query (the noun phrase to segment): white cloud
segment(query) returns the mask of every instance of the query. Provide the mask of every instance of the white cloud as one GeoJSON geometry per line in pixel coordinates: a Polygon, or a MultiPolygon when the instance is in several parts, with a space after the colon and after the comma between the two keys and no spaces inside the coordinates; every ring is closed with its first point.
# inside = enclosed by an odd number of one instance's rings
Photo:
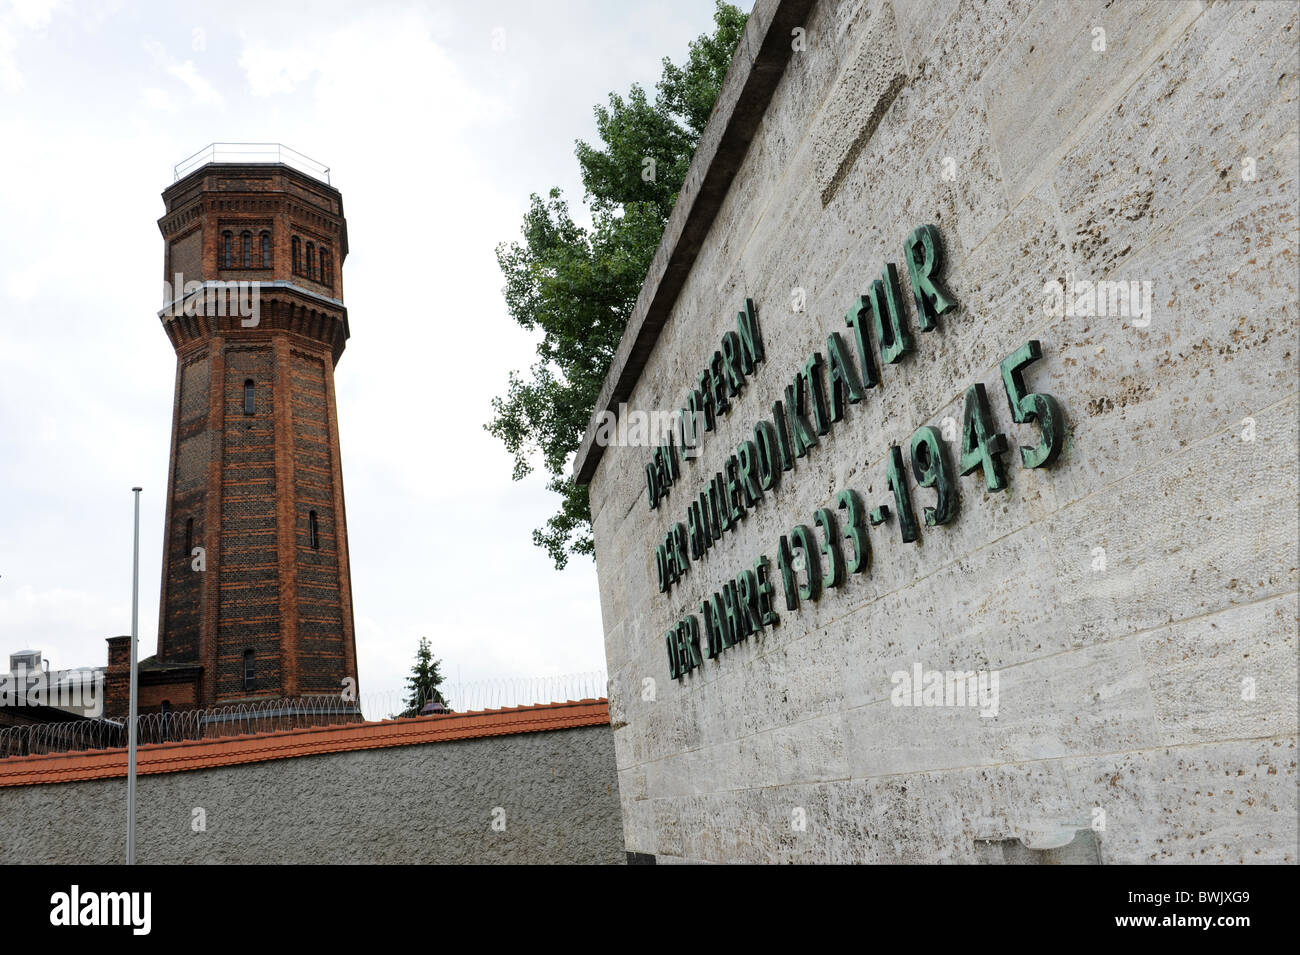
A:
{"type": "Polygon", "coordinates": [[[152,55],[156,63],[165,74],[179,81],[191,93],[192,105],[220,107],[224,105],[224,98],[210,82],[200,75],[197,67],[192,60],[181,61],[170,55],[162,44],[152,40],[145,40],[143,46],[152,55]]]}
{"type": "Polygon", "coordinates": [[[265,97],[294,93],[315,76],[314,97],[334,115],[350,116],[350,122],[373,126],[389,123],[396,129],[436,120],[440,126],[498,122],[508,111],[504,103],[477,90],[458,69],[445,49],[433,38],[430,20],[416,11],[378,11],[345,27],[295,36],[287,42],[269,42],[262,38],[247,40],[239,60],[252,96],[265,97]]]}
{"type": "Polygon", "coordinates": [[[23,85],[23,77],[16,60],[17,40],[6,28],[4,21],[0,18],[0,92],[11,93],[18,91],[23,85]]]}
{"type": "Polygon", "coordinates": [[[148,108],[173,113],[179,111],[179,105],[173,96],[166,91],[155,87],[148,87],[141,90],[142,99],[148,108]]]}
{"type": "Polygon", "coordinates": [[[53,257],[46,257],[30,263],[24,267],[9,272],[6,277],[5,286],[9,296],[19,303],[32,303],[49,281],[59,273],[62,263],[53,257]]]}
{"type": "Polygon", "coordinates": [[[252,95],[261,98],[294,92],[299,84],[310,78],[323,65],[318,52],[299,47],[290,49],[268,47],[259,42],[245,45],[238,64],[245,73],[252,95]]]}
{"type": "Polygon", "coordinates": [[[54,11],[59,4],[59,0],[11,0],[8,10],[0,10],[0,92],[13,93],[24,87],[24,78],[17,61],[18,39],[16,30],[39,31],[49,25],[54,11]]]}
{"type": "Polygon", "coordinates": [[[106,665],[107,647],[103,639],[116,633],[105,632],[106,623],[116,620],[122,633],[130,631],[129,603],[106,601],[97,593],[58,587],[39,590],[28,585],[0,595],[0,645],[0,666],[8,670],[8,654],[21,649],[39,649],[55,669],[106,665]],[[91,659],[86,652],[88,643],[97,643],[99,655],[91,659]]]}
{"type": "Polygon", "coordinates": [[[14,20],[25,28],[34,30],[43,28],[48,25],[56,8],[60,5],[58,0],[12,0],[11,7],[11,14],[14,20]]]}

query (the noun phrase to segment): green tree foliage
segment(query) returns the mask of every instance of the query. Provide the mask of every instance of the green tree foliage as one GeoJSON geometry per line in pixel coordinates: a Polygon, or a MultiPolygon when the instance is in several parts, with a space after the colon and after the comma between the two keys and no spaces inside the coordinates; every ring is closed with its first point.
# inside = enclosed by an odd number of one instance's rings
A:
{"type": "Polygon", "coordinates": [[[514,456],[513,478],[518,481],[531,472],[533,454],[539,454],[549,477],[548,487],[560,495],[560,508],[543,527],[533,531],[533,542],[546,550],[557,568],[563,568],[571,554],[592,554],[587,488],[573,483],[565,464],[580,445],[614,354],[628,320],[745,25],[746,15],[735,7],[717,0],[714,31],[691,42],[685,64],[677,66],[666,57],[653,101],[638,84],[624,97],[611,92],[607,104],[595,108],[600,147],[577,141],[576,148],[592,228],[576,225],[560,190],[553,187],[544,198],[534,193],[523,222],[522,241],[498,245],[496,255],[506,281],[504,292],[509,315],[523,328],[542,333],[537,360],[527,375],[510,373],[506,394],[493,399],[494,418],[485,426],[514,456]]]}
{"type": "Polygon", "coordinates": [[[445,679],[440,672],[441,661],[433,659],[428,638],[421,638],[416,657],[416,661],[411,673],[406,679],[408,694],[406,709],[393,718],[411,717],[418,716],[423,705],[431,699],[438,699],[446,704],[438,688],[445,679]]]}

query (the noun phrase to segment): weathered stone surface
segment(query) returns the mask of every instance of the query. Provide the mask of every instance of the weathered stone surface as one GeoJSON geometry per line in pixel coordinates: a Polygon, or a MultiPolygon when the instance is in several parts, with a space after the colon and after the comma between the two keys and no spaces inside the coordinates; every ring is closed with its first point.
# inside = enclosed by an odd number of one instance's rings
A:
{"type": "MultiPolygon", "coordinates": [[[[1052,174],[1070,240],[1078,254],[1078,266],[1098,278],[1113,277],[1116,269],[1162,279],[1171,272],[1141,272],[1131,259],[1166,229],[1180,227],[1180,222],[1213,192],[1222,195],[1219,210],[1233,210],[1258,199],[1243,197],[1241,192],[1278,195],[1294,188],[1294,143],[1297,125],[1297,85],[1300,81],[1300,49],[1296,49],[1300,10],[1294,4],[1266,3],[1257,5],[1219,4],[1208,8],[1069,151],[1052,174]],[[1254,161],[1253,179],[1243,178],[1247,158],[1254,161]],[[1282,142],[1287,146],[1267,159],[1282,142]]],[[[1256,241],[1278,236],[1274,222],[1259,222],[1256,241]]],[[[1293,216],[1281,234],[1295,229],[1293,216]]]]}
{"type": "Polygon", "coordinates": [[[1296,742],[1284,738],[1167,749],[1066,761],[1071,786],[1081,801],[1106,810],[1106,830],[1100,834],[1103,864],[1192,863],[1296,863],[1295,822],[1297,811],[1296,742]]]}
{"type": "MultiPolygon", "coordinates": [[[[595,527],[627,848],[671,861],[989,862],[1050,860],[1006,846],[1036,826],[1081,823],[1080,850],[1103,861],[1295,861],[1297,509],[1300,146],[1295,4],[945,2],[817,3],[808,18],[809,48],[791,59],[628,402],[643,410],[679,408],[748,296],[756,301],[767,355],[656,511],[645,500],[645,448],[609,448],[594,470],[595,527]],[[833,330],[853,340],[843,315],[890,261],[906,276],[903,241],[920,224],[935,224],[943,240],[942,281],[960,306],[922,334],[908,290],[903,295],[916,350],[880,371],[880,381],[666,594],[657,593],[653,549],[695,498],[833,330]],[[896,519],[869,529],[870,569],[788,613],[775,564],[777,539],[851,487],[869,508],[896,502],[885,478],[888,455],[924,424],[941,429],[955,464],[965,391],[983,383],[996,430],[1007,435],[1007,490],[989,493],[979,472],[957,479],[957,518],[903,544],[896,519]],[[664,632],[762,554],[770,558],[780,621],[677,680],[669,678],[664,632]],[[1064,449],[1050,468],[1023,470],[1017,448],[1037,443],[1038,425],[1013,422],[998,363],[1033,338],[1044,353],[1024,374],[1030,389],[1055,396],[1065,414],[1064,449]],[[893,673],[923,669],[999,672],[998,712],[892,704],[893,673]],[[1139,297],[1079,310],[1056,307],[1048,290],[1075,282],[1139,282],[1139,297]],[[877,117],[880,90],[901,66],[907,81],[877,117]],[[1093,28],[1106,30],[1107,51],[1092,52],[1093,28]],[[1209,781],[1244,778],[1230,797],[1209,781]],[[1255,699],[1243,699],[1243,678],[1255,679],[1255,699]]],[[[903,482],[917,511],[935,498],[908,470],[903,482]]]]}
{"type": "Polygon", "coordinates": [[[1297,731],[1296,629],[1297,595],[1289,594],[1142,635],[1140,643],[1161,741],[1167,745],[1186,744],[1218,740],[1294,736],[1297,731]]]}
{"type": "Polygon", "coordinates": [[[869,140],[906,80],[906,72],[890,6],[882,6],[868,24],[867,30],[849,66],[842,71],[830,98],[823,106],[811,136],[813,148],[813,168],[823,207],[829,203],[863,147],[869,140]]]}
{"type": "Polygon", "coordinates": [[[1015,202],[1032,188],[1037,178],[1059,162],[1061,152],[1094,131],[1104,107],[1131,84],[1203,11],[1199,0],[1163,3],[1156,0],[1107,4],[1072,1],[1038,6],[1020,27],[1001,56],[982,79],[990,123],[1010,195],[1015,202]]]}

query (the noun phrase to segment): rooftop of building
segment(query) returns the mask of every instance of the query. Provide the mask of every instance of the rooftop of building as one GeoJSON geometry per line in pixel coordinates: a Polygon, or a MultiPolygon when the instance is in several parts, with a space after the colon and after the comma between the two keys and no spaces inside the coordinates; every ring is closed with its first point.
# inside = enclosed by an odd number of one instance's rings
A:
{"type": "Polygon", "coordinates": [[[209,165],[280,165],[305,173],[323,183],[332,186],[329,167],[281,143],[212,143],[174,165],[174,182],[178,182],[195,172],[209,165]]]}
{"type": "MultiPolygon", "coordinates": [[[[137,749],[137,774],[142,775],[189,771],[297,757],[609,725],[609,709],[606,697],[573,701],[397,719],[376,722],[318,726],[238,736],[143,745],[137,749]]],[[[0,758],[0,788],[5,787],[126,777],[127,749],[111,749],[0,758]]]]}

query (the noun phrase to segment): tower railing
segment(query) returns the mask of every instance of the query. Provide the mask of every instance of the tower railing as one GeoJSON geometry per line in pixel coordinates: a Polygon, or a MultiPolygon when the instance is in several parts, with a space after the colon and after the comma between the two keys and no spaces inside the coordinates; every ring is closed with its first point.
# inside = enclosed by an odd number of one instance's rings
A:
{"type": "Polygon", "coordinates": [[[331,185],[329,167],[291,148],[279,143],[212,143],[175,165],[174,170],[174,181],[178,181],[198,169],[211,164],[229,164],[252,163],[281,164],[297,169],[331,185]]]}

